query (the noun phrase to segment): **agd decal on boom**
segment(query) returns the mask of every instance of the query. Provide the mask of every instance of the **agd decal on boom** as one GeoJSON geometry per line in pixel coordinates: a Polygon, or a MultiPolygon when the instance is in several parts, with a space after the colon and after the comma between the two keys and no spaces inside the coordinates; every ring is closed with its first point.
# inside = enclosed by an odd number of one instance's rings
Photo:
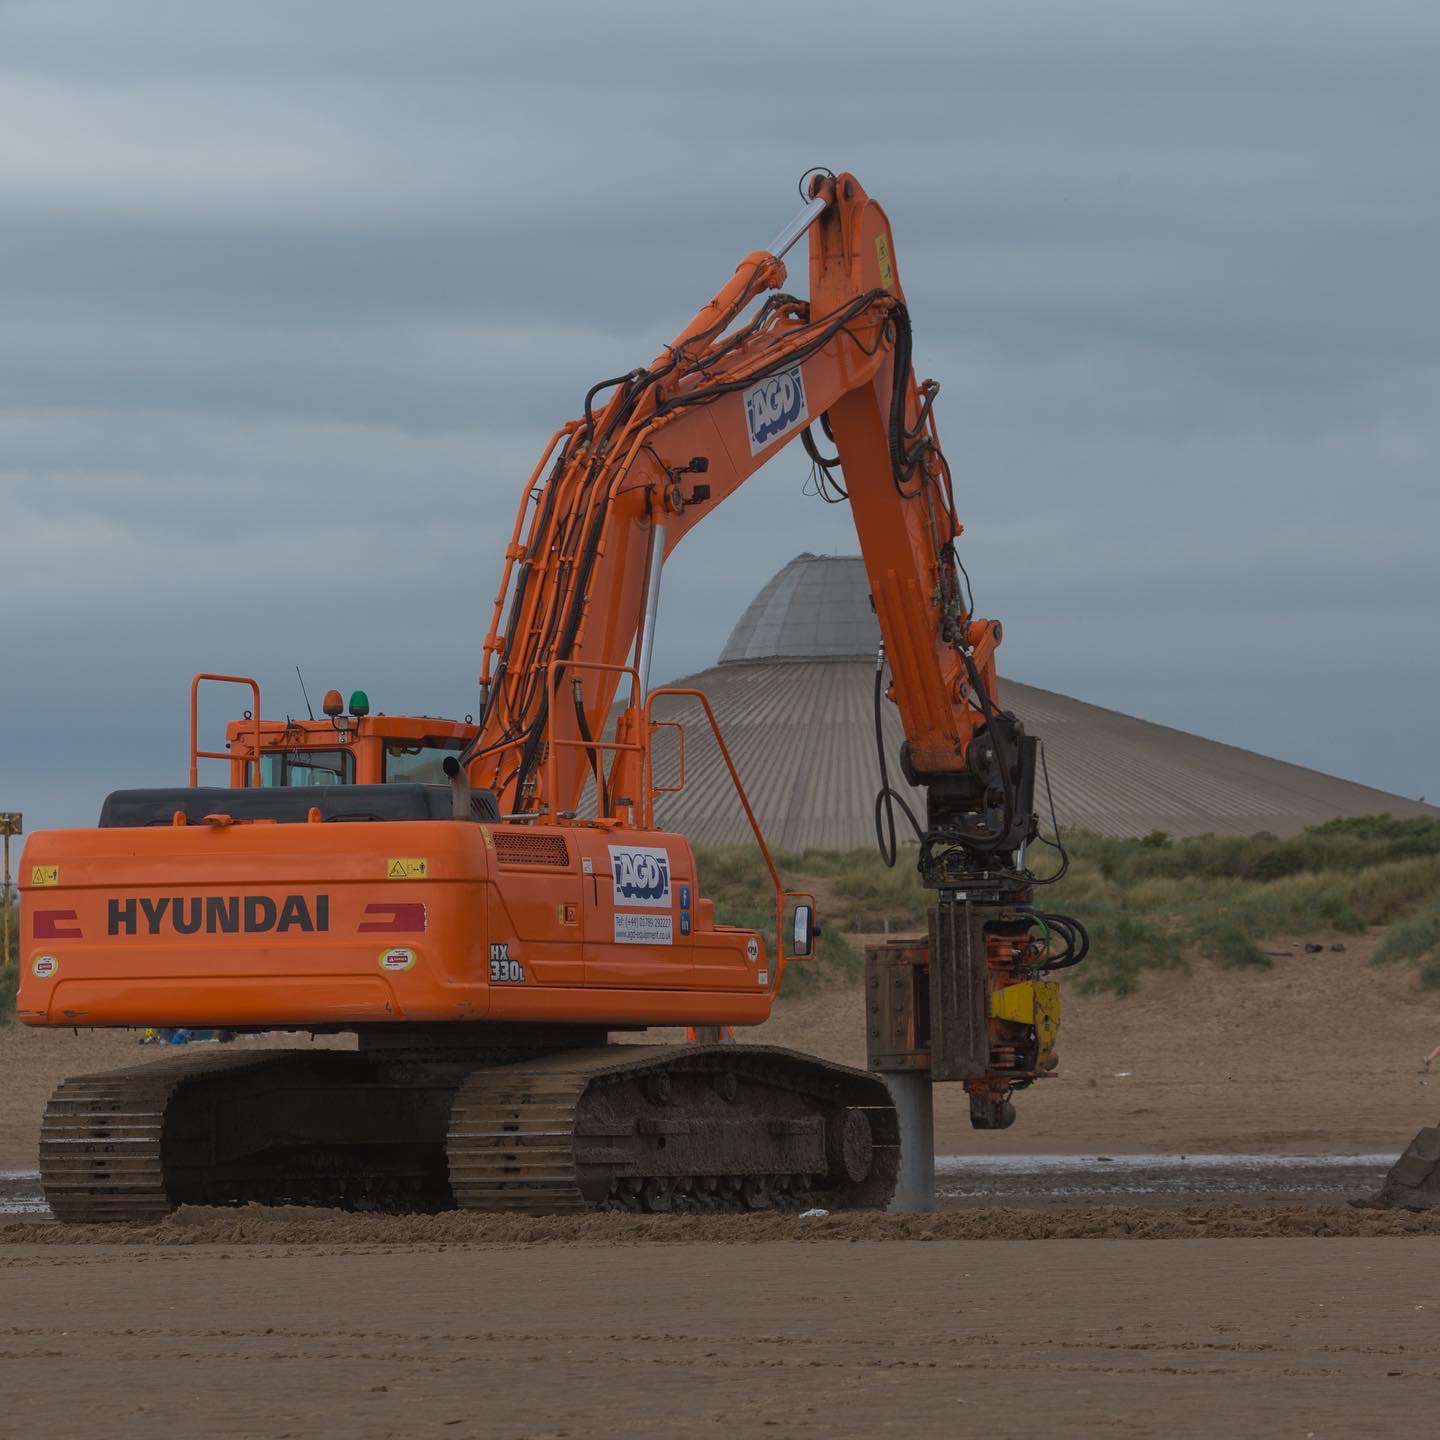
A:
{"type": "Polygon", "coordinates": [[[743,396],[752,455],[758,453],[779,438],[803,427],[809,421],[801,367],[795,367],[768,377],[746,390],[743,396]]]}

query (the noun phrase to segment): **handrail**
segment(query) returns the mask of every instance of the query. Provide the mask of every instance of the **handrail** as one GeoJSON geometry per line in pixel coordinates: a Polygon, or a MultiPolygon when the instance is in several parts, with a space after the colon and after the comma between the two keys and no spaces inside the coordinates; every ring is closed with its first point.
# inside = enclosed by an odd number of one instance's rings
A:
{"type": "MultiPolygon", "coordinates": [[[[772,993],[777,993],[787,959],[784,941],[784,919],[786,902],[790,893],[785,888],[755,816],[707,695],[700,690],[686,687],[659,687],[649,692],[643,709],[644,731],[647,741],[654,723],[651,712],[654,701],[661,696],[676,696],[698,700],[704,711],[756,842],[770,876],[775,893],[776,919],[776,947],[772,993]]],[[[654,829],[653,796],[647,788],[642,812],[645,828],[654,829]]]]}
{"type": "MultiPolygon", "coordinates": [[[[208,681],[249,686],[253,695],[253,747],[250,754],[254,764],[253,777],[253,788],[261,788],[260,763],[261,756],[260,735],[260,690],[258,682],[254,678],[205,672],[200,672],[192,678],[190,698],[190,751],[189,784],[191,788],[198,788],[198,759],[209,758],[231,761],[237,757],[230,751],[219,752],[203,751],[198,748],[198,691],[201,681],[208,681]]],[[[252,785],[247,773],[246,786],[252,785]]]]}
{"type": "MultiPolygon", "coordinates": [[[[632,753],[640,756],[642,794],[629,802],[633,824],[634,813],[645,814],[644,778],[648,765],[648,728],[638,741],[605,740],[599,734],[590,740],[558,737],[554,732],[555,712],[552,697],[551,714],[551,732],[547,738],[545,765],[547,803],[553,803],[553,797],[558,795],[557,754],[562,747],[581,749],[595,754],[597,787],[596,802],[597,819],[603,822],[615,818],[605,813],[599,780],[604,770],[599,760],[603,752],[632,753]]],[[[557,687],[557,672],[562,670],[613,673],[629,676],[631,681],[631,709],[638,709],[639,693],[639,675],[636,667],[629,664],[568,659],[548,661],[546,667],[548,693],[553,697],[557,687]]]]}
{"type": "Polygon", "coordinates": [[[645,743],[645,775],[644,790],[645,800],[644,819],[647,827],[654,829],[653,807],[654,797],[658,795],[678,793],[684,789],[686,782],[686,761],[683,723],[671,720],[649,720],[645,743]],[[678,772],[677,783],[673,785],[657,785],[653,777],[653,751],[650,741],[653,736],[649,733],[660,728],[671,728],[676,731],[678,772]]]}

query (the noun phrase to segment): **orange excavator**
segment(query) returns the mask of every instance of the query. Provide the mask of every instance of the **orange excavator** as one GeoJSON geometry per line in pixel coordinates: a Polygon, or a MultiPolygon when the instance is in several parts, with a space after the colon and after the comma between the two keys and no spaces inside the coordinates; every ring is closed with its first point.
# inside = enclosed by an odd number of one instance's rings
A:
{"type": "MultiPolygon", "coordinates": [[[[1058,1002],[1051,974],[1084,953],[1074,922],[1036,910],[1024,852],[1035,840],[1036,742],[1000,704],[994,672],[1000,624],[975,616],[955,547],[961,531],[932,407],[938,387],[911,370],[911,327],[887,217],[852,175],[817,170],[802,187],[805,208],[769,248],[747,255],[729,282],[649,365],[595,384],[578,418],[556,431],[524,488],[483,653],[477,721],[372,715],[366,696],[327,694],[322,719],[263,720],[258,685],[243,677],[199,675],[192,686],[190,785],[112,793],[96,828],[34,833],[23,855],[24,940],[18,1018],[32,1027],[163,1026],[355,1034],[354,1049],[217,1046],[60,1084],[43,1119],[40,1172],[50,1209],[63,1221],[151,1218],[179,1204],[304,1203],[367,1209],[698,1210],[885,1206],[901,1163],[896,1110],[880,1071],[963,1081],[976,1125],[1008,1124],[1011,1093],[1053,1069],[1058,1002]],[[655,702],[683,694],[715,725],[702,694],[649,685],[663,564],[686,533],[794,439],[851,508],[885,645],[875,676],[904,722],[903,773],[928,796],[917,830],[919,874],[935,894],[928,937],[873,951],[866,987],[871,1070],[854,1070],[773,1046],[705,1043],[723,1027],[758,1025],[769,1016],[786,968],[814,950],[814,897],[785,891],[770,855],[775,936],[718,922],[685,837],[656,829],[655,702]],[[213,680],[252,687],[251,704],[219,752],[199,749],[196,692],[213,680]],[[786,252],[809,236],[809,299],[784,293],[786,252]],[[701,1043],[656,1045],[625,1038],[654,1026],[694,1026],[701,1043]],[[229,763],[228,786],[200,787],[197,765],[207,757],[229,763]]],[[[894,791],[877,799],[877,827],[894,862],[894,791]]]]}

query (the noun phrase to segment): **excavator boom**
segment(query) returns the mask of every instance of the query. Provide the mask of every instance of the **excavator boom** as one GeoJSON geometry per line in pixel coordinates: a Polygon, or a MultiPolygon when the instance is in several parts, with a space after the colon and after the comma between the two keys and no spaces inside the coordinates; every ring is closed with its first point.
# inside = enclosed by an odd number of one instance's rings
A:
{"type": "MultiPolygon", "coordinates": [[[[636,654],[641,695],[647,687],[660,567],[690,530],[785,446],[821,424],[834,440],[852,508],[907,741],[905,763],[911,776],[934,778],[951,798],[949,824],[971,847],[1013,849],[1029,837],[1022,755],[988,768],[1002,795],[1000,819],[985,816],[970,747],[981,730],[998,736],[994,656],[1001,627],[972,614],[960,581],[954,546],[961,530],[932,407],[938,385],[917,383],[910,361],[911,327],[887,217],[852,176],[821,174],[800,219],[775,242],[781,248],[809,230],[810,300],[805,302],[778,290],[787,277],[782,254],[760,251],[745,257],[733,278],[648,366],[591,389],[583,416],[558,432],[548,474],[524,494],[485,646],[480,734],[468,754],[472,782],[495,791],[505,812],[553,816],[574,813],[596,760],[583,744],[602,732],[630,655],[636,654]],[[541,764],[543,747],[566,746],[554,767],[541,764]]],[[[611,791],[634,795],[622,761],[611,791]]]]}

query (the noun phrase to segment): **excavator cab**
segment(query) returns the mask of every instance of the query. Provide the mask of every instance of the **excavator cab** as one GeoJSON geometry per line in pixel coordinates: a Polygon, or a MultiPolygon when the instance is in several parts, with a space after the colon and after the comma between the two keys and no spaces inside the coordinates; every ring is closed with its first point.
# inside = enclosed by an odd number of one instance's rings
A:
{"type": "Polygon", "coordinates": [[[201,673],[191,683],[191,785],[198,785],[200,759],[225,760],[229,767],[229,786],[234,789],[389,784],[449,785],[445,759],[458,756],[477,732],[475,724],[425,716],[372,714],[365,691],[353,691],[347,704],[336,689],[325,694],[321,718],[261,719],[258,682],[250,678],[201,673]],[[245,685],[251,692],[253,704],[241,719],[227,723],[223,751],[199,750],[198,695],[203,682],[245,685]]]}
{"type": "Polygon", "coordinates": [[[449,784],[443,764],[447,756],[459,756],[475,727],[424,717],[374,716],[340,734],[324,722],[295,721],[269,722],[262,728],[259,777],[256,781],[253,754],[245,743],[253,728],[248,721],[234,721],[227,726],[227,742],[234,754],[231,784],[237,788],[347,784],[449,784]]]}

